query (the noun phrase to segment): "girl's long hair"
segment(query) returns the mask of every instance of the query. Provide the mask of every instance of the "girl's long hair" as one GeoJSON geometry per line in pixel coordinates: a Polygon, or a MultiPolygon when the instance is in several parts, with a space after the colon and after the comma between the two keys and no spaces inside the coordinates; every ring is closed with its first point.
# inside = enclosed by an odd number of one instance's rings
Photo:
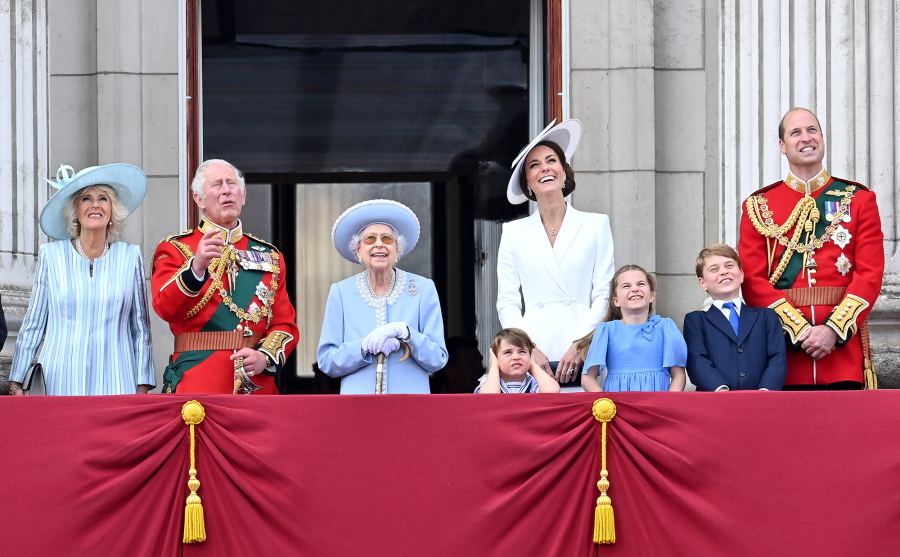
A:
{"type": "MultiPolygon", "coordinates": [[[[654,276],[649,273],[639,265],[629,264],[621,267],[615,272],[610,282],[608,305],[606,314],[602,321],[622,320],[623,316],[620,308],[616,306],[613,302],[618,281],[621,274],[628,271],[639,271],[644,274],[650,287],[651,292],[656,292],[656,281],[654,276]]],[[[576,348],[584,360],[593,338],[594,331],[574,341],[576,344],[576,348]]],[[[651,301],[648,313],[653,314],[653,305],[651,301]]]]}

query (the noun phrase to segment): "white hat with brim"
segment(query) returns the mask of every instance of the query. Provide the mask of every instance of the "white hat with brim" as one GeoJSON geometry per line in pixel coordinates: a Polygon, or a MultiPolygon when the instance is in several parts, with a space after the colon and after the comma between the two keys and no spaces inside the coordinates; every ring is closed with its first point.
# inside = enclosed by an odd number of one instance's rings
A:
{"type": "Polygon", "coordinates": [[[45,180],[59,190],[48,201],[40,213],[40,227],[49,237],[59,240],[70,239],[69,224],[66,219],[64,208],[76,193],[87,187],[101,185],[106,185],[114,190],[118,199],[130,213],[140,205],[146,193],[148,180],[142,170],[135,166],[124,163],[112,163],[107,165],[88,167],[73,175],[74,169],[67,165],[62,165],[57,172],[57,181],[45,180]]]}
{"type": "Polygon", "coordinates": [[[376,199],[361,202],[345,210],[335,221],[332,232],[332,241],[339,254],[351,262],[358,263],[357,254],[350,249],[350,242],[353,236],[372,224],[385,224],[394,228],[406,241],[406,253],[411,252],[417,244],[420,234],[420,224],[414,212],[404,204],[392,200],[382,199],[376,199]]]}
{"type": "MultiPolygon", "coordinates": [[[[512,163],[512,174],[508,184],[507,195],[508,201],[512,204],[521,204],[533,198],[527,196],[522,190],[520,184],[520,177],[526,156],[537,144],[543,141],[549,141],[558,145],[565,154],[567,162],[570,161],[580,141],[582,130],[581,120],[576,119],[568,119],[555,126],[555,119],[542,131],[522,150],[512,163]]],[[[568,195],[574,188],[566,188],[563,192],[564,196],[568,195]]]]}

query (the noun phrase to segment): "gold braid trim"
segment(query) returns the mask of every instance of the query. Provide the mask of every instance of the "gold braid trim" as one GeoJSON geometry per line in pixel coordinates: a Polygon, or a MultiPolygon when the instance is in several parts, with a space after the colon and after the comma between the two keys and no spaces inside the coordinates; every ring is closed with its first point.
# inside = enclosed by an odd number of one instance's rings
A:
{"type": "Polygon", "coordinates": [[[194,255],[190,247],[185,244],[184,243],[174,239],[167,240],[178,249],[184,255],[186,259],[191,259],[194,255]]]}
{"type": "Polygon", "coordinates": [[[800,237],[805,231],[809,239],[820,216],[815,199],[806,195],[798,201],[785,223],[780,226],[775,226],[772,218],[773,214],[768,208],[768,201],[762,193],[747,198],[747,214],[756,231],[764,237],[774,239],[785,248],[778,265],[769,278],[769,282],[774,285],[781,277],[794,253],[806,254],[822,248],[843,220],[844,215],[849,214],[853,193],[858,186],[848,185],[842,192],[830,191],[826,193],[840,198],[838,209],[834,214],[831,222],[819,237],[813,237],[803,244],[800,237]],[[785,237],[785,233],[794,226],[794,231],[790,240],[785,237]]]}
{"type": "Polygon", "coordinates": [[[768,307],[775,311],[781,322],[783,330],[789,335],[792,344],[797,344],[799,336],[805,331],[811,327],[811,325],[804,315],[787,301],[785,298],[781,298],[768,307]]]}
{"type": "Polygon", "coordinates": [[[198,314],[209,301],[217,289],[216,286],[218,280],[218,288],[222,287],[221,277],[229,261],[236,256],[232,247],[229,243],[223,250],[223,254],[218,258],[213,259],[208,266],[208,271],[213,281],[212,287],[208,288],[201,300],[187,313],[187,319],[191,318],[198,314]]]}
{"type": "Polygon", "coordinates": [[[223,302],[240,320],[258,323],[262,318],[266,318],[271,315],[280,272],[280,267],[277,263],[280,254],[274,252],[270,254],[274,261],[272,271],[272,279],[269,286],[271,294],[263,303],[262,308],[255,308],[248,312],[236,305],[231,297],[225,289],[222,280],[222,276],[226,268],[237,261],[236,251],[232,245],[228,244],[223,250],[223,255],[211,261],[208,270],[212,282],[201,300],[188,313],[188,318],[195,316],[209,301],[214,293],[218,292],[223,302]]]}
{"type": "Polygon", "coordinates": [[[850,334],[857,329],[856,319],[862,311],[869,307],[869,303],[865,300],[852,294],[848,294],[835,309],[825,324],[835,331],[842,342],[846,342],[850,334]]]}
{"type": "Polygon", "coordinates": [[[286,359],[285,354],[285,349],[288,343],[293,340],[294,336],[286,332],[275,330],[268,334],[262,342],[258,350],[264,353],[277,365],[283,366],[286,359]]]}
{"type": "Polygon", "coordinates": [[[876,371],[872,360],[870,340],[867,320],[863,320],[859,328],[863,354],[864,358],[864,369],[865,389],[872,390],[878,389],[878,381],[876,371]]]}

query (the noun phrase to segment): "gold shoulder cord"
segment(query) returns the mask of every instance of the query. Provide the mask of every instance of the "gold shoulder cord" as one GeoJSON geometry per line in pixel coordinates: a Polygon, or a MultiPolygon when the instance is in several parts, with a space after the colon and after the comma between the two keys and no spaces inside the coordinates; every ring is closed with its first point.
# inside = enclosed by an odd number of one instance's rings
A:
{"type": "MultiPolygon", "coordinates": [[[[774,285],[781,277],[794,252],[803,254],[805,258],[815,250],[823,247],[825,242],[830,238],[845,215],[849,213],[849,208],[856,186],[848,185],[843,192],[827,192],[840,198],[838,209],[835,213],[831,222],[820,237],[814,237],[815,227],[821,217],[814,198],[807,196],[798,201],[785,223],[780,226],[775,226],[772,217],[773,213],[768,209],[767,200],[763,194],[752,195],[747,201],[748,216],[757,232],[767,239],[774,239],[785,248],[778,265],[769,278],[769,282],[774,285]],[[785,233],[794,226],[794,231],[789,241],[785,236],[785,233]],[[807,235],[806,242],[801,242],[801,237],[804,231],[807,235]]],[[[769,251],[769,266],[771,267],[773,253],[769,251]]]]}
{"type": "Polygon", "coordinates": [[[208,271],[213,282],[210,288],[208,288],[201,299],[187,314],[187,318],[191,318],[198,314],[201,309],[207,304],[216,290],[216,285],[221,286],[221,276],[230,258],[235,256],[232,246],[226,244],[221,257],[213,259],[208,266],[208,271]]]}
{"type": "Polygon", "coordinates": [[[187,317],[192,319],[207,304],[215,292],[219,293],[224,304],[241,320],[250,321],[257,323],[264,317],[270,317],[278,284],[278,280],[280,273],[280,267],[277,263],[280,255],[276,252],[272,252],[273,263],[272,276],[269,287],[272,293],[264,302],[262,309],[254,309],[248,312],[236,305],[226,291],[221,277],[228,265],[237,261],[236,250],[229,244],[224,248],[222,256],[211,261],[208,269],[212,283],[200,301],[188,312],[187,317]]]}

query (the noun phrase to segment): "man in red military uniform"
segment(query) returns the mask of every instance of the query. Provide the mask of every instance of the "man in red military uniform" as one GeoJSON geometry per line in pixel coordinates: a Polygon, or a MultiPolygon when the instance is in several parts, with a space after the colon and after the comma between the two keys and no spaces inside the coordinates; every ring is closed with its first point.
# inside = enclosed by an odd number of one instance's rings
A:
{"type": "Polygon", "coordinates": [[[779,316],[789,344],[796,349],[788,351],[788,366],[785,388],[877,388],[877,383],[870,355],[866,319],[881,289],[884,266],[883,234],[874,192],[861,184],[830,176],[823,167],[825,143],[816,114],[804,108],[795,108],[786,113],[779,127],[780,147],[789,162],[790,172],[784,180],[758,190],[744,202],[740,228],[739,252],[745,269],[743,293],[748,305],[772,307],[779,316]]]}
{"type": "Polygon", "coordinates": [[[273,375],[295,347],[299,337],[294,308],[286,293],[284,267],[281,255],[275,247],[244,232],[239,217],[246,198],[244,178],[234,166],[223,160],[208,160],[199,166],[191,185],[194,199],[201,211],[203,220],[198,228],[166,238],[157,248],[153,259],[152,296],[154,310],[168,323],[175,338],[174,352],[164,374],[163,392],[189,393],[194,392],[217,393],[277,394],[273,375]]]}

